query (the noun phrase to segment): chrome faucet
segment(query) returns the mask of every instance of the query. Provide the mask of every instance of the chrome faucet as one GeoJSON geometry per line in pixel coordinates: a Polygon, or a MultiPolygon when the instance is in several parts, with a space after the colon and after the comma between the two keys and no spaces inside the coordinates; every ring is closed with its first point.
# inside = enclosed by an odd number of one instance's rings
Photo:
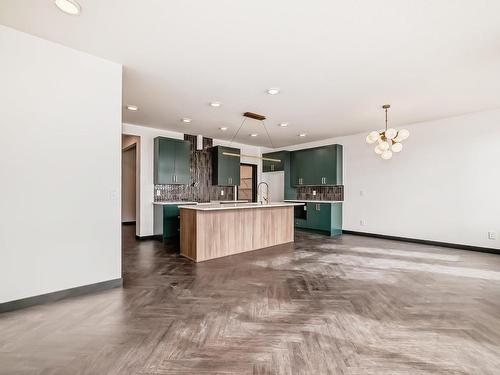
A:
{"type": "Polygon", "coordinates": [[[257,189],[257,195],[259,195],[260,191],[260,187],[261,185],[265,185],[266,186],[265,197],[263,193],[262,195],[262,199],[260,202],[261,204],[265,204],[263,203],[264,201],[266,205],[270,203],[269,194],[269,186],[267,182],[264,182],[262,181],[258,184],[257,189]]]}

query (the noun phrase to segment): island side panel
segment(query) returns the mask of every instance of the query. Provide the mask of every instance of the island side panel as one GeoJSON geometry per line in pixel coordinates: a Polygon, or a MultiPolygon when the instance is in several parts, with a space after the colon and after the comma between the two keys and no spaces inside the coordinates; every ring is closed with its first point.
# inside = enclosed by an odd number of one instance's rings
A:
{"type": "Polygon", "coordinates": [[[197,244],[197,211],[184,209],[180,208],[180,251],[181,255],[190,259],[194,261],[198,261],[196,248],[197,244]]]}
{"type": "Polygon", "coordinates": [[[200,261],[218,258],[286,243],[293,242],[294,236],[293,207],[259,207],[259,208],[204,211],[197,211],[197,228],[196,255],[193,259],[200,261]]]}

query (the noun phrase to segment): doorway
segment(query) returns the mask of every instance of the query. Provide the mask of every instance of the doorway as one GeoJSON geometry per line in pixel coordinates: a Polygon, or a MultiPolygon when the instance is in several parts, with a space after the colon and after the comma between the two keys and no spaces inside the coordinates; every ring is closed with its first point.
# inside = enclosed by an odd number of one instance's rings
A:
{"type": "Polygon", "coordinates": [[[138,232],[140,212],[140,147],[140,137],[136,136],[122,134],[122,183],[121,222],[125,225],[136,225],[136,232],[138,232]]]}
{"type": "Polygon", "coordinates": [[[136,148],[135,144],[122,151],[122,224],[135,224],[136,220],[136,148]]]}
{"type": "Polygon", "coordinates": [[[241,163],[240,166],[240,185],[237,190],[237,200],[246,200],[250,202],[257,202],[257,165],[241,163]]]}

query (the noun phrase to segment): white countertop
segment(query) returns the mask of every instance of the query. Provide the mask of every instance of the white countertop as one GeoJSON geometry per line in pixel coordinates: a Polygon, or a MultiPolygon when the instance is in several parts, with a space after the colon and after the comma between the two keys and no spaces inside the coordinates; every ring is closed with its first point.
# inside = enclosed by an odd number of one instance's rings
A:
{"type": "Polygon", "coordinates": [[[205,211],[217,210],[238,209],[266,208],[275,207],[282,207],[299,206],[304,204],[300,202],[296,203],[288,202],[271,202],[270,204],[248,203],[221,204],[216,203],[214,204],[207,204],[188,206],[182,206],[181,208],[185,209],[205,211]]]}
{"type": "Polygon", "coordinates": [[[300,202],[309,203],[307,202],[316,203],[343,203],[343,201],[333,201],[315,200],[285,200],[285,202],[300,202]]]}
{"type": "Polygon", "coordinates": [[[159,201],[157,202],[153,202],[154,205],[196,205],[197,203],[198,202],[188,201],[159,201]]]}

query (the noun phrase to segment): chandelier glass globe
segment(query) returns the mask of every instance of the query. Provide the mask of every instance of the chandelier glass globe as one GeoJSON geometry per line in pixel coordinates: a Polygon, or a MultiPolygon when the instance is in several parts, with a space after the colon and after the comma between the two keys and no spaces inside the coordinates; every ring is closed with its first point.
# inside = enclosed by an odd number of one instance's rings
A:
{"type": "Polygon", "coordinates": [[[384,151],[381,155],[382,159],[387,160],[391,159],[393,155],[392,151],[388,150],[384,151]]]}
{"type": "Polygon", "coordinates": [[[391,150],[396,153],[400,152],[403,148],[403,145],[400,143],[395,143],[391,146],[391,150]]]}
{"type": "Polygon", "coordinates": [[[390,146],[388,142],[384,141],[380,141],[378,146],[380,149],[384,151],[389,149],[390,146]]]}
{"type": "Polygon", "coordinates": [[[393,128],[390,128],[385,131],[385,137],[390,140],[394,139],[397,135],[398,134],[397,130],[393,128]]]}
{"type": "Polygon", "coordinates": [[[384,151],[380,149],[378,145],[377,145],[374,150],[376,154],[381,155],[383,152],[384,151]]]}
{"type": "Polygon", "coordinates": [[[406,129],[402,129],[398,131],[397,138],[398,141],[402,141],[408,138],[410,134],[408,130],[406,129]]]}

